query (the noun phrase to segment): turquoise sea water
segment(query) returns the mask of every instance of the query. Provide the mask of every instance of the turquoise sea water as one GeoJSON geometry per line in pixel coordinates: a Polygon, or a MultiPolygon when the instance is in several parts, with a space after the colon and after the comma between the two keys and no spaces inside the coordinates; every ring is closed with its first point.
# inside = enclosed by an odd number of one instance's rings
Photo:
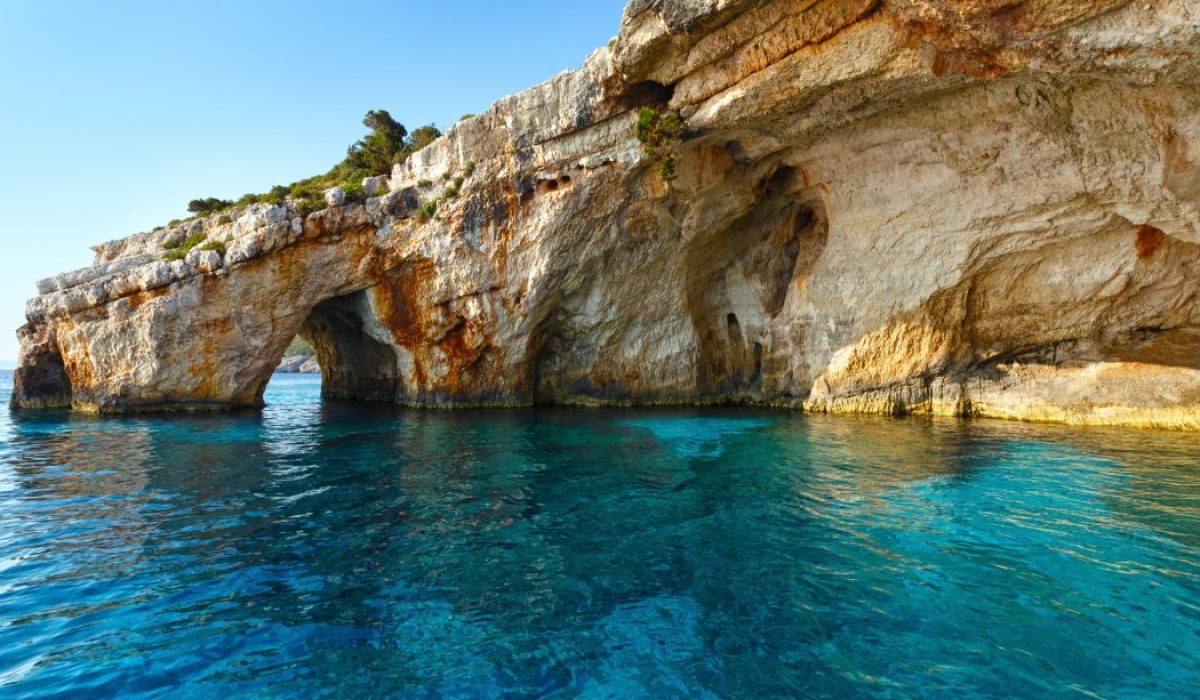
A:
{"type": "MultiPolygon", "coordinates": [[[[0,415],[0,697],[333,698],[535,697],[640,698],[894,697],[1194,697],[1200,687],[1200,438],[1170,433],[908,420],[807,417],[788,413],[722,410],[434,412],[320,403],[315,378],[280,375],[271,383],[266,411],[234,415],[99,419],[64,414],[0,415]]],[[[0,373],[0,401],[6,402],[12,373],[0,373]]]]}

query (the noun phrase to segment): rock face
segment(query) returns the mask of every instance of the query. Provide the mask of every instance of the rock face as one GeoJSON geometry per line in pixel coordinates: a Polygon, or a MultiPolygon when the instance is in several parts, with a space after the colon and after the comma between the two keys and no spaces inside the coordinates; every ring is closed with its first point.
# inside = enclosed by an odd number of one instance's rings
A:
{"type": "Polygon", "coordinates": [[[279,373],[296,374],[319,374],[321,370],[319,365],[315,359],[311,357],[302,355],[292,355],[288,356],[284,356],[274,371],[279,373]]]}
{"type": "Polygon", "coordinates": [[[255,406],[291,338],[300,333],[317,351],[326,396],[437,406],[762,401],[828,411],[952,414],[1186,428],[1200,425],[1200,6],[1185,0],[636,0],[626,10],[620,37],[573,72],[494,104],[368,187],[375,196],[356,206],[331,191],[327,209],[304,216],[290,205],[250,207],[228,222],[202,220],[97,246],[95,266],[43,282],[29,306],[13,405],[106,411],[255,406]],[[640,107],[681,114],[687,127],[671,151],[677,177],[669,182],[633,134],[640,107]],[[162,245],[200,231],[227,242],[224,257],[163,262],[162,245]],[[461,192],[441,202],[432,220],[420,210],[460,177],[461,192]]]}

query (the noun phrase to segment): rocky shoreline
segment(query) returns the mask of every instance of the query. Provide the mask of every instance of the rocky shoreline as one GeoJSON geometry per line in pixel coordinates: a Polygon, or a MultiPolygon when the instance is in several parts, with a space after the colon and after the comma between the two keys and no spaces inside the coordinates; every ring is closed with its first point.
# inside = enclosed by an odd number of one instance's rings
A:
{"type": "Polygon", "coordinates": [[[321,370],[319,363],[312,356],[296,355],[284,357],[274,371],[277,373],[302,374],[320,374],[321,370]]]}

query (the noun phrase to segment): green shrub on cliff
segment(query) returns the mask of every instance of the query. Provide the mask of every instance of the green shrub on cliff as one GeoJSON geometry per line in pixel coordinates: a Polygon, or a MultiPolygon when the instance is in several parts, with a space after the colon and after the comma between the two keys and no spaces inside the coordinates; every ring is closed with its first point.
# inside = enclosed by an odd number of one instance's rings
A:
{"type": "Polygon", "coordinates": [[[204,215],[218,211],[233,205],[233,202],[210,197],[211,198],[193,200],[189,203],[187,208],[189,212],[204,215]]]}
{"type": "Polygon", "coordinates": [[[636,138],[641,142],[646,155],[659,161],[660,175],[667,181],[673,180],[677,175],[675,157],[675,148],[682,138],[684,129],[683,121],[678,112],[661,113],[652,107],[644,107],[640,110],[635,129],[636,138]]]}
{"type": "Polygon", "coordinates": [[[317,198],[302,197],[297,199],[293,199],[293,204],[296,209],[302,216],[306,216],[310,214],[324,209],[327,205],[323,197],[317,198]]]}
{"type": "Polygon", "coordinates": [[[361,203],[365,202],[367,198],[361,179],[356,181],[347,183],[342,186],[345,193],[345,201],[348,203],[361,203]]]}
{"type": "Polygon", "coordinates": [[[205,233],[196,233],[189,236],[181,243],[164,242],[163,247],[169,251],[163,255],[162,259],[168,261],[181,260],[185,258],[188,253],[202,243],[208,239],[205,233]]]}
{"type": "Polygon", "coordinates": [[[311,357],[315,355],[315,351],[312,346],[301,338],[296,336],[285,350],[285,356],[294,356],[311,357]]]}
{"type": "Polygon", "coordinates": [[[223,258],[226,256],[226,247],[225,242],[218,240],[210,240],[196,248],[202,251],[215,251],[223,258]]]}
{"type": "Polygon", "coordinates": [[[414,131],[406,149],[405,159],[410,155],[423,149],[432,143],[443,134],[434,124],[429,124],[418,128],[414,131]]]}
{"type": "Polygon", "coordinates": [[[421,222],[426,222],[437,217],[437,212],[440,204],[444,197],[444,195],[422,203],[415,211],[414,215],[417,220],[421,222]]]}

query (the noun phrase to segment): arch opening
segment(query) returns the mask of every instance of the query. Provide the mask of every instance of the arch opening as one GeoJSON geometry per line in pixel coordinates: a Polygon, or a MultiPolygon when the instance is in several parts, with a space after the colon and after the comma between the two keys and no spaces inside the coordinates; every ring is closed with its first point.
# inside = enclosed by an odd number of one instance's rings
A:
{"type": "Polygon", "coordinates": [[[298,336],[313,348],[321,376],[321,397],[325,399],[377,402],[394,402],[402,387],[395,348],[379,338],[386,337],[377,320],[366,292],[360,291],[325,301],[314,308],[299,330],[298,336]]]}
{"type": "Polygon", "coordinates": [[[14,384],[10,402],[14,408],[29,409],[41,409],[68,408],[72,406],[73,396],[73,387],[61,351],[50,342],[33,346],[26,354],[21,364],[14,372],[14,384]]]}

